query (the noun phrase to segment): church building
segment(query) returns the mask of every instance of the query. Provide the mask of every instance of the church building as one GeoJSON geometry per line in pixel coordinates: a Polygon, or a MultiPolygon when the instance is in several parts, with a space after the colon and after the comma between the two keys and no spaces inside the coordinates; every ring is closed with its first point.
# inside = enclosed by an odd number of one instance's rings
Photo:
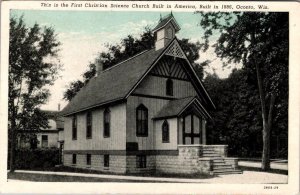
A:
{"type": "Polygon", "coordinates": [[[155,47],[140,53],[107,69],[103,69],[100,64],[97,68],[97,73],[77,94],[62,111],[64,118],[64,157],[63,162],[65,166],[96,170],[104,172],[123,173],[152,173],[156,172],[176,174],[209,174],[240,173],[237,169],[237,159],[227,157],[227,145],[206,145],[206,122],[213,119],[208,110],[216,108],[212,100],[188,59],[175,35],[181,29],[172,13],[160,19],[153,31],[156,38],[155,47]]]}

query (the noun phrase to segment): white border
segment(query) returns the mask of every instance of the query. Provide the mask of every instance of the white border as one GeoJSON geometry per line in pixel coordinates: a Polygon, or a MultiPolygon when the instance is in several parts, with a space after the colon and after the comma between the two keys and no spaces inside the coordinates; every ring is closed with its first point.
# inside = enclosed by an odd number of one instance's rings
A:
{"type": "MultiPolygon", "coordinates": [[[[251,194],[296,194],[299,190],[299,121],[300,117],[299,113],[300,103],[299,105],[300,96],[299,91],[300,87],[299,83],[300,79],[299,75],[300,37],[300,24],[299,20],[300,16],[300,8],[299,3],[295,2],[204,2],[177,2],[180,4],[201,4],[218,5],[222,4],[239,5],[256,5],[263,4],[268,5],[270,11],[288,11],[290,14],[290,27],[289,90],[289,165],[289,175],[288,184],[276,184],[279,190],[264,190],[264,186],[270,186],[265,184],[182,184],[160,183],[151,184],[147,183],[69,183],[38,183],[26,183],[26,185],[21,185],[18,183],[7,182],[6,160],[7,158],[7,112],[8,108],[7,104],[8,90],[7,82],[8,78],[8,49],[9,9],[29,9],[52,10],[59,9],[54,7],[46,8],[40,6],[41,1],[7,1],[2,3],[1,12],[1,65],[0,69],[1,73],[0,77],[1,81],[0,86],[0,109],[0,146],[1,150],[0,155],[0,174],[0,193],[45,193],[49,194],[66,193],[76,193],[85,194],[89,193],[134,194],[177,194],[181,193],[186,194],[229,194],[251,194]]],[[[155,11],[159,12],[166,11],[170,11],[170,9],[124,9],[120,8],[116,9],[104,8],[58,8],[61,10],[80,10],[103,11],[155,11]]],[[[156,2],[141,1],[131,2],[114,1],[113,3],[128,4],[130,5],[135,3],[144,4],[148,3],[152,4],[156,2]]],[[[160,1],[156,4],[175,4],[176,2],[165,2],[160,1]]],[[[173,9],[173,12],[190,11],[186,9],[173,9]]],[[[61,3],[61,1],[47,1],[47,3],[61,3]]],[[[254,11],[252,10],[238,10],[234,9],[229,11],[254,11]]],[[[204,9],[200,11],[213,11],[209,9],[204,9]]],[[[72,3],[72,1],[66,1],[66,3],[72,3]]],[[[217,12],[222,10],[213,10],[217,12]]],[[[104,2],[109,4],[111,2],[104,2]]]]}

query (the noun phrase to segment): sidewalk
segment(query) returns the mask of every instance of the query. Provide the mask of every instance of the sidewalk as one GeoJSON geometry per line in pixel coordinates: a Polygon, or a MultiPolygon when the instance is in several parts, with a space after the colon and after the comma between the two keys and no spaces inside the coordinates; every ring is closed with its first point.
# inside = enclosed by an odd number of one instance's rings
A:
{"type": "MultiPolygon", "coordinates": [[[[119,181],[125,180],[129,182],[131,181],[148,182],[167,182],[178,183],[176,182],[183,183],[237,183],[235,184],[242,183],[246,183],[250,184],[259,183],[287,183],[288,176],[279,174],[261,172],[251,171],[244,171],[243,174],[221,175],[213,178],[203,179],[198,179],[176,178],[149,177],[134,176],[118,175],[94,174],[79,173],[65,172],[53,172],[39,171],[19,170],[14,171],[17,173],[40,174],[52,175],[69,176],[74,176],[92,178],[100,178],[107,179],[106,183],[111,181],[109,180],[121,180],[119,181]]],[[[18,182],[18,180],[7,180],[10,182],[18,182]]]]}
{"type": "MultiPolygon", "coordinates": [[[[261,162],[249,161],[239,161],[238,164],[240,166],[246,167],[261,168],[261,162]]],[[[288,163],[275,162],[271,162],[270,167],[271,165],[271,169],[283,170],[287,171],[288,169],[288,163]]]]}

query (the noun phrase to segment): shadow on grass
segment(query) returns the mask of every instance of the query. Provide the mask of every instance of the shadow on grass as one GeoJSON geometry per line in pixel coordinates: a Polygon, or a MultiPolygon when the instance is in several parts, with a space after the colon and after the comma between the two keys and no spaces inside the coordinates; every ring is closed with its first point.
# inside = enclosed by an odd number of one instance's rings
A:
{"type": "Polygon", "coordinates": [[[147,181],[131,180],[121,179],[101,178],[89,177],[73,176],[53,175],[45,174],[25,173],[8,173],[8,179],[23,180],[27,181],[44,182],[120,182],[125,183],[123,182],[134,183],[140,182],[147,183],[157,183],[157,181],[147,181]]]}
{"type": "MultiPolygon", "coordinates": [[[[52,182],[143,182],[152,183],[156,181],[139,181],[141,180],[112,179],[89,177],[73,176],[49,175],[34,173],[8,173],[8,179],[14,179],[31,181],[52,182]]],[[[91,170],[72,167],[60,166],[58,167],[44,168],[40,168],[32,169],[30,170],[37,171],[46,171],[57,172],[80,173],[94,174],[113,175],[120,175],[146,177],[150,177],[157,178],[155,177],[171,178],[175,178],[196,179],[207,179],[219,176],[217,176],[202,174],[177,174],[153,173],[143,173],[129,174],[131,173],[121,174],[109,172],[104,172],[96,170],[91,170]]]]}

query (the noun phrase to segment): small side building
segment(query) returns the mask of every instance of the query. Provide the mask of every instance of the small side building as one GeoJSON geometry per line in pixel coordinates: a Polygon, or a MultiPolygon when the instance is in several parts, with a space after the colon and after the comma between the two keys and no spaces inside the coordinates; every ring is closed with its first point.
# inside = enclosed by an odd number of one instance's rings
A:
{"type": "Polygon", "coordinates": [[[43,128],[39,130],[41,131],[33,131],[29,130],[19,131],[19,133],[17,145],[18,148],[29,148],[33,149],[40,148],[58,148],[60,145],[58,141],[59,141],[59,132],[63,132],[64,125],[63,122],[63,117],[59,117],[59,111],[55,111],[43,110],[43,112],[47,114],[49,128],[45,129],[43,128]]]}

